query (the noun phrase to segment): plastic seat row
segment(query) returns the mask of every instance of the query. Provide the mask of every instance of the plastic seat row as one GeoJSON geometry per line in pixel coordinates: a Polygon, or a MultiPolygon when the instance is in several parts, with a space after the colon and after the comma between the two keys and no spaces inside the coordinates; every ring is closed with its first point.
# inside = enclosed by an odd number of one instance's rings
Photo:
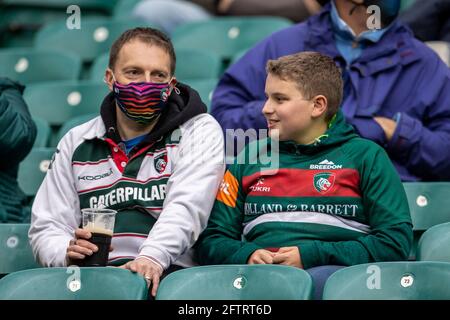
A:
{"type": "MultiPolygon", "coordinates": [[[[281,265],[221,265],[188,268],[172,273],[161,281],[156,298],[160,300],[311,300],[314,286],[311,276],[305,270],[281,265]]],[[[357,265],[341,269],[330,276],[325,285],[323,295],[323,300],[450,300],[450,263],[442,262],[385,262],[357,265]]],[[[148,296],[146,283],[143,277],[126,270],[115,268],[86,268],[71,267],[67,268],[48,268],[27,270],[13,273],[0,280],[0,299],[12,300],[16,299],[87,300],[113,300],[118,299],[145,300],[148,296]]]]}
{"type": "MultiPolygon", "coordinates": [[[[76,54],[58,49],[30,49],[20,48],[18,49],[4,49],[0,50],[0,73],[1,75],[26,84],[34,84],[44,82],[53,82],[67,80],[79,80],[82,69],[81,59],[76,54]]],[[[177,78],[181,81],[188,79],[198,80],[203,79],[215,79],[219,77],[222,65],[219,56],[213,53],[196,49],[185,49],[181,48],[176,50],[177,57],[176,74],[177,78]]],[[[98,57],[94,62],[87,75],[90,80],[103,83],[105,72],[108,66],[109,58],[109,53],[107,52],[98,57]]]]}

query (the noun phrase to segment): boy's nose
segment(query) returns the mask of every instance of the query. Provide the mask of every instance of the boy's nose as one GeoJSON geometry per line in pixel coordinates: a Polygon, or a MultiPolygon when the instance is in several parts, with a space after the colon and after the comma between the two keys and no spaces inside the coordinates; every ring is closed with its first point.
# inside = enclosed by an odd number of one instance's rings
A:
{"type": "Polygon", "coordinates": [[[274,111],[271,105],[268,100],[267,100],[264,105],[262,109],[262,113],[265,114],[270,114],[274,112],[274,111]]]}

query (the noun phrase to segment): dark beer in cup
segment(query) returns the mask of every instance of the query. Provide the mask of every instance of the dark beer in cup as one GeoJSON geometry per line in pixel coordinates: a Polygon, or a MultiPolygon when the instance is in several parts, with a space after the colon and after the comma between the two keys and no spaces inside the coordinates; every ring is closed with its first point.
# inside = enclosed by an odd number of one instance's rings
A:
{"type": "Polygon", "coordinates": [[[82,266],[89,267],[95,267],[106,266],[108,262],[109,251],[111,243],[112,235],[112,231],[100,228],[85,228],[91,232],[92,236],[88,241],[92,243],[98,247],[98,251],[93,253],[91,256],[86,255],[85,259],[81,261],[82,266]]]}
{"type": "Polygon", "coordinates": [[[86,267],[95,267],[106,266],[108,262],[109,252],[114,229],[115,217],[117,211],[109,209],[100,209],[89,208],[85,209],[82,209],[82,219],[83,229],[90,231],[93,236],[87,240],[98,247],[98,251],[93,253],[91,256],[86,255],[79,265],[86,267]]]}

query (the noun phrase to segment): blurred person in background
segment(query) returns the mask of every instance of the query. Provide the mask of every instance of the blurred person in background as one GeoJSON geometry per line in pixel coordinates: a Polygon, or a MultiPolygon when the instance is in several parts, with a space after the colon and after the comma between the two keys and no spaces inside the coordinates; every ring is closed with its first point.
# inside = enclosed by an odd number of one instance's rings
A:
{"type": "Polygon", "coordinates": [[[27,106],[21,95],[25,87],[7,78],[0,77],[0,148],[1,152],[0,169],[0,222],[21,223],[30,221],[29,211],[25,210],[26,202],[26,196],[19,187],[17,179],[19,164],[26,156],[30,152],[36,137],[37,131],[36,126],[32,119],[27,106]]]}
{"type": "Polygon", "coordinates": [[[170,35],[180,25],[190,22],[207,20],[212,18],[216,15],[221,16],[278,16],[287,18],[295,22],[303,21],[320,10],[320,6],[316,0],[280,0],[276,1],[260,0],[193,0],[189,1],[181,0],[143,0],[134,7],[133,14],[134,18],[160,27],[170,35]]]}
{"type": "Polygon", "coordinates": [[[412,29],[417,38],[423,41],[445,41],[450,42],[450,0],[434,0],[420,1],[416,0],[410,8],[401,14],[400,19],[412,29]]]}
{"type": "Polygon", "coordinates": [[[415,38],[409,28],[397,19],[400,7],[400,0],[365,1],[361,0],[340,0],[322,1],[325,5],[321,12],[304,22],[282,30],[270,36],[251,49],[236,63],[227,70],[221,79],[213,95],[211,112],[224,129],[264,129],[268,126],[261,112],[265,100],[264,83],[266,76],[265,64],[268,60],[303,51],[317,51],[331,56],[343,71],[344,87],[344,99],[341,107],[346,118],[361,136],[375,142],[384,147],[403,181],[450,180],[450,70],[433,50],[415,38]],[[381,28],[369,30],[368,23],[372,13],[366,13],[370,4],[378,4],[381,14],[381,28]]]}

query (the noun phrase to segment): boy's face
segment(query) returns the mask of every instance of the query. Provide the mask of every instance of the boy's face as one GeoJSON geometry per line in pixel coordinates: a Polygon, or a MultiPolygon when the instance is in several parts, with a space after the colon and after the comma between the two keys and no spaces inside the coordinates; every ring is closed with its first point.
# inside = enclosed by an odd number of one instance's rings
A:
{"type": "Polygon", "coordinates": [[[123,45],[118,54],[115,66],[113,66],[113,70],[107,69],[105,74],[105,78],[111,91],[114,80],[111,73],[114,72],[115,79],[121,84],[127,84],[131,82],[154,82],[161,83],[168,82],[171,77],[170,70],[171,63],[169,54],[163,49],[155,45],[151,45],[143,42],[138,39],[135,39],[123,45]]]}
{"type": "Polygon", "coordinates": [[[266,82],[265,92],[267,99],[262,111],[267,121],[270,135],[274,137],[275,130],[278,130],[279,138],[280,141],[292,140],[301,143],[303,137],[308,136],[313,124],[313,120],[315,117],[314,102],[310,100],[305,99],[294,82],[283,80],[276,76],[269,73],[266,82]]]}

